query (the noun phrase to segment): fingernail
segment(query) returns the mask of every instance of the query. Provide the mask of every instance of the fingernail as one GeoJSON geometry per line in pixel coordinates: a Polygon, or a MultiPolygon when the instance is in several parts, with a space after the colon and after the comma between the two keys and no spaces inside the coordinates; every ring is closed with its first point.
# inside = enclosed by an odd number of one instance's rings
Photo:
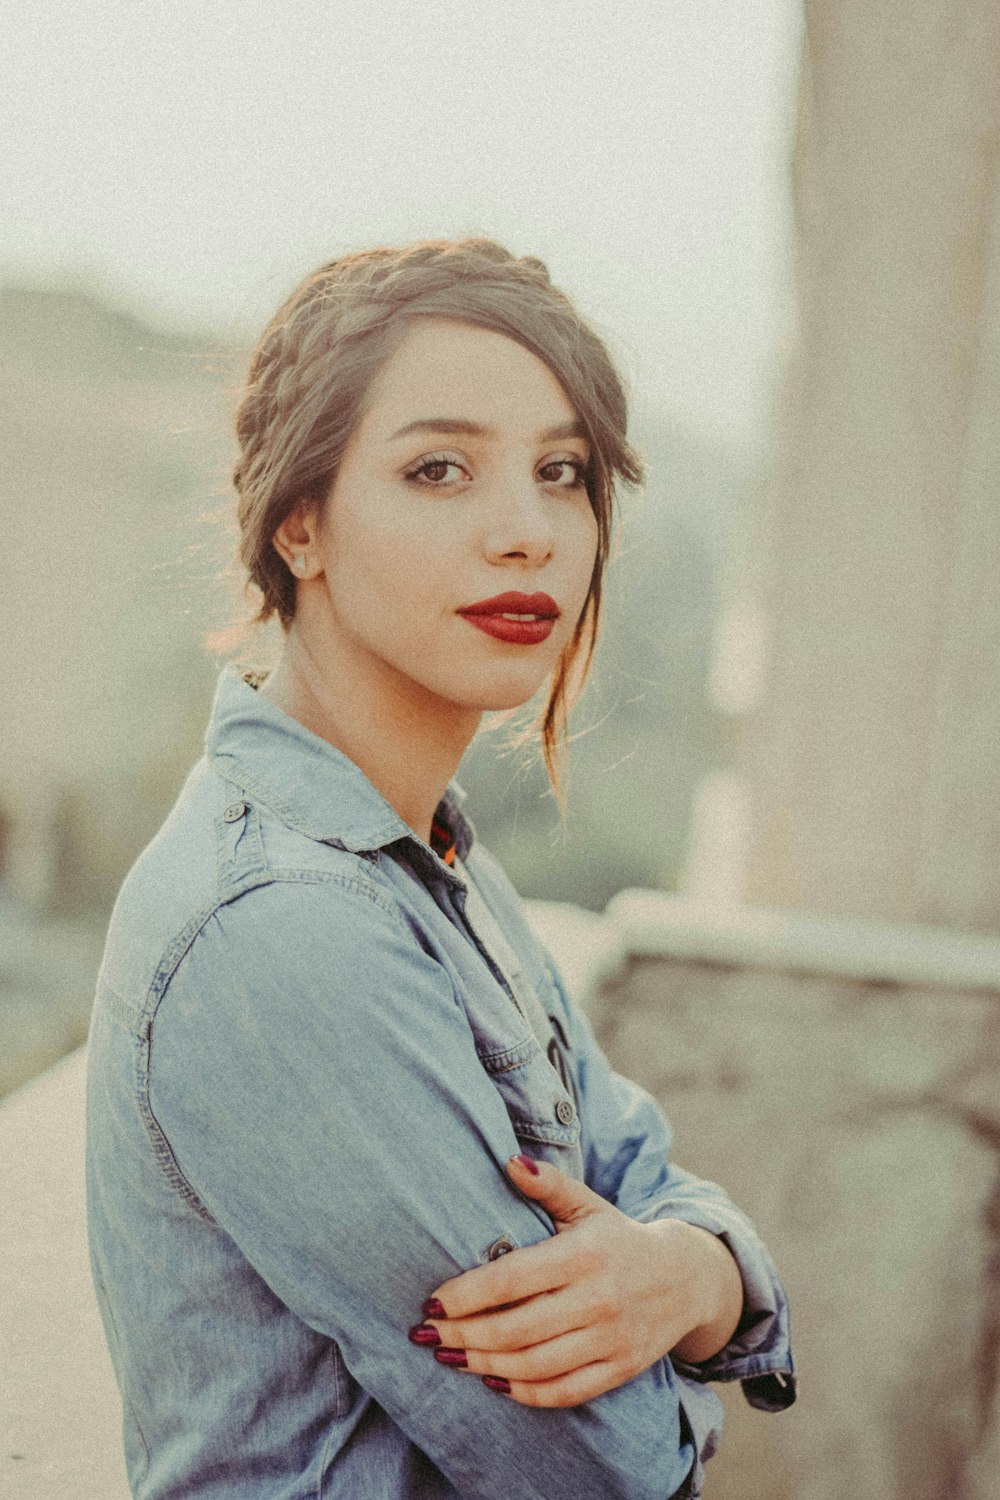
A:
{"type": "Polygon", "coordinates": [[[441,1344],[441,1336],[438,1331],[429,1324],[423,1323],[411,1328],[408,1332],[408,1338],[414,1344],[424,1346],[435,1346],[441,1344]]]}
{"type": "Polygon", "coordinates": [[[463,1349],[445,1348],[435,1348],[433,1357],[442,1364],[455,1367],[467,1367],[468,1362],[466,1353],[463,1349]]]}
{"type": "Polygon", "coordinates": [[[433,1297],[426,1300],[423,1304],[421,1310],[425,1318],[445,1319],[447,1315],[443,1306],[439,1299],[433,1297]]]}
{"type": "Polygon", "coordinates": [[[523,1153],[519,1153],[512,1159],[515,1160],[533,1175],[540,1175],[538,1164],[533,1158],[523,1153]]]}
{"type": "Polygon", "coordinates": [[[511,1390],[510,1382],[505,1378],[489,1375],[482,1377],[483,1384],[491,1390],[506,1394],[509,1394],[511,1390]]]}

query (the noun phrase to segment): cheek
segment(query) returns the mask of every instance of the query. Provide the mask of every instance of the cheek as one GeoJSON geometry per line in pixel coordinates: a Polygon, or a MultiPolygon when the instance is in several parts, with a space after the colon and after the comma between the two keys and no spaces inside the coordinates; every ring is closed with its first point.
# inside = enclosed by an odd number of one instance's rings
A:
{"type": "Polygon", "coordinates": [[[398,515],[375,499],[359,513],[346,505],[329,530],[326,546],[330,567],[340,585],[350,591],[384,586],[387,580],[393,581],[397,589],[404,588],[420,565],[419,548],[398,515]]]}

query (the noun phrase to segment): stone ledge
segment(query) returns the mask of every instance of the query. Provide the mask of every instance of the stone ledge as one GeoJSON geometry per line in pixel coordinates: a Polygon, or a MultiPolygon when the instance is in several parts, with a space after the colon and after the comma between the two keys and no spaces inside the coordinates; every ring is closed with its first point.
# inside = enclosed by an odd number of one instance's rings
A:
{"type": "Polygon", "coordinates": [[[830,918],[784,910],[701,903],[665,893],[629,888],[613,898],[606,909],[605,964],[614,953],[638,957],[661,957],[738,967],[798,972],[867,982],[939,989],[1000,992],[1000,938],[923,926],[830,918]]]}
{"type": "Polygon", "coordinates": [[[105,1500],[128,1500],[121,1444],[119,1399],[90,1278],[86,1235],[83,1150],[85,1057],[82,1047],[44,1074],[0,1102],[0,1218],[4,1275],[15,1294],[2,1306],[3,1398],[0,1402],[0,1489],[6,1500],[52,1500],[69,1495],[105,1500]]]}

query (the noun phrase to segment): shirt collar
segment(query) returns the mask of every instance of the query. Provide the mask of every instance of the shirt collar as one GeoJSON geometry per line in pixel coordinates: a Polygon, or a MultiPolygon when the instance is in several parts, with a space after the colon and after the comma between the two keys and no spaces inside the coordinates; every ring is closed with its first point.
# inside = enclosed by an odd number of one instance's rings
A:
{"type": "MultiPolygon", "coordinates": [[[[397,840],[408,839],[433,860],[435,866],[457,884],[465,882],[416,835],[351,759],[288,715],[260,693],[232,663],[221,671],[205,739],[206,754],[220,772],[274,811],[284,823],[315,840],[338,845],[352,852],[373,852],[397,840]]],[[[466,795],[457,782],[451,781],[433,819],[450,830],[458,859],[465,860],[475,834],[460,808],[466,795]]]]}

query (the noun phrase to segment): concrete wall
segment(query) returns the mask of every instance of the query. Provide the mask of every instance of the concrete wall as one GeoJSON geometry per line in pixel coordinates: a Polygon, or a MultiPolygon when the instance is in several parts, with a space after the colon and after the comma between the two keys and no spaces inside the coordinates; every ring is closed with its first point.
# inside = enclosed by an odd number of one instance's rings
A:
{"type": "Polygon", "coordinates": [[[608,909],[617,954],[591,1002],[598,1034],[617,1067],[654,1092],[674,1125],[676,1160],[723,1185],[756,1221],[789,1287],[800,1396],[789,1412],[771,1416],[749,1410],[734,1390],[728,1394],[729,1431],[709,1469],[708,1500],[943,1500],[998,1500],[1000,1486],[1000,940],[962,938],[947,932],[698,907],[648,893],[624,893],[608,909]]]}

